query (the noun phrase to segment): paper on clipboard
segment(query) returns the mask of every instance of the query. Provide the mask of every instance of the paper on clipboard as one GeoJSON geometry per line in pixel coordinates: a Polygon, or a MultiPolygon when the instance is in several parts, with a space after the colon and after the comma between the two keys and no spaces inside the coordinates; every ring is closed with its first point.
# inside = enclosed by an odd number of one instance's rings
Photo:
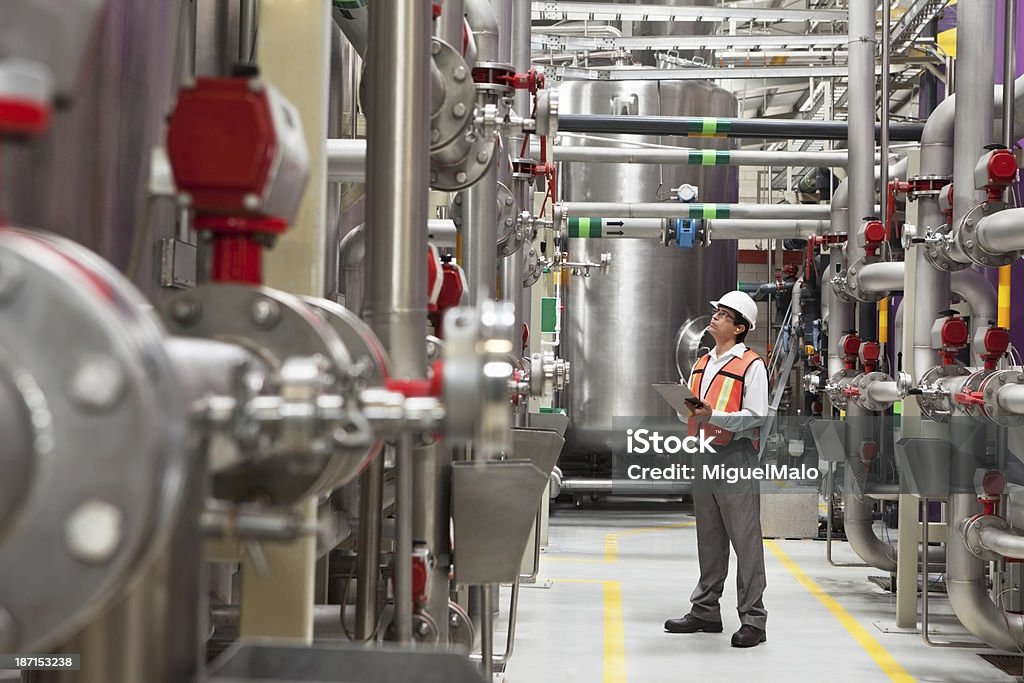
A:
{"type": "Polygon", "coordinates": [[[693,407],[699,407],[701,403],[699,399],[695,396],[687,385],[678,383],[653,383],[652,385],[665,400],[679,413],[685,415],[691,411],[691,407],[687,404],[691,402],[693,407]]]}

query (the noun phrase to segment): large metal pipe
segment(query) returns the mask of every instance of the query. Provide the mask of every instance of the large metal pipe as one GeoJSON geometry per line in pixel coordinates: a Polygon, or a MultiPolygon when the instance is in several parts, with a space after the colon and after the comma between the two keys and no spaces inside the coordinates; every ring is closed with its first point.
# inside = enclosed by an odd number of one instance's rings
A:
{"type": "Polygon", "coordinates": [[[366,174],[366,159],[367,141],[363,139],[327,139],[327,176],[330,182],[341,182],[360,183],[365,182],[366,174]]]}
{"type": "MultiPolygon", "coordinates": [[[[531,8],[530,3],[519,0],[512,3],[512,63],[518,73],[527,73],[531,67],[531,43],[532,31],[531,8]]],[[[531,93],[526,89],[517,89],[514,98],[514,109],[522,118],[531,115],[531,93]]]]}
{"type": "Polygon", "coordinates": [[[781,239],[805,239],[811,236],[829,232],[830,224],[829,220],[806,220],[796,219],[786,220],[778,219],[774,220],[744,219],[712,219],[705,222],[705,228],[708,232],[711,239],[758,239],[762,238],[781,239]]]}
{"type": "MultiPolygon", "coordinates": [[[[1004,611],[992,601],[986,584],[985,563],[971,554],[962,539],[956,535],[947,545],[947,574],[946,581],[948,597],[955,614],[968,631],[993,647],[1006,651],[1019,652],[1024,642],[1024,615],[1004,611]]],[[[958,528],[961,522],[978,513],[980,509],[975,492],[951,493],[948,502],[949,525],[953,528],[958,528]]]]}
{"type": "MultiPolygon", "coordinates": [[[[879,167],[880,174],[879,193],[879,204],[882,210],[880,214],[883,224],[888,225],[887,189],[889,181],[889,166],[887,162],[889,151],[890,94],[890,68],[891,4],[883,4],[882,33],[882,40],[880,53],[881,63],[881,105],[879,167]]],[[[872,82],[874,77],[872,72],[872,82]]]]}
{"type": "Polygon", "coordinates": [[[1024,385],[1014,384],[1009,384],[999,388],[996,397],[997,404],[1003,410],[1016,415],[1020,415],[1024,414],[1024,385]]]}
{"type": "MultiPolygon", "coordinates": [[[[822,295],[827,299],[828,307],[828,369],[829,377],[833,376],[843,368],[842,357],[839,351],[839,341],[844,332],[854,327],[854,304],[843,301],[836,297],[831,286],[824,286],[822,295]]],[[[833,246],[830,250],[830,266],[822,280],[826,282],[837,273],[837,266],[841,266],[842,258],[842,248],[833,246]]]]}
{"type": "Polygon", "coordinates": [[[981,529],[979,533],[979,540],[983,548],[1007,558],[1024,559],[1024,536],[991,527],[981,529]]]}
{"type": "Polygon", "coordinates": [[[979,245],[988,252],[999,254],[1024,249],[1024,209],[1016,208],[997,212],[984,217],[979,221],[977,229],[977,237],[979,245]]]}
{"type": "Polygon", "coordinates": [[[488,0],[464,0],[464,8],[477,49],[477,57],[480,62],[498,62],[500,54],[499,19],[488,0]]]}
{"type": "Polygon", "coordinates": [[[790,166],[847,167],[848,155],[846,150],[831,152],[769,151],[749,151],[686,149],[599,147],[558,145],[554,149],[554,161],[610,163],[631,163],[713,165],[786,167],[790,166]]]}
{"type": "Polygon", "coordinates": [[[888,293],[892,291],[901,291],[904,286],[904,276],[905,268],[903,262],[878,262],[862,266],[858,275],[859,287],[868,292],[875,292],[888,293]]]}
{"type": "MultiPolygon", "coordinates": [[[[994,142],[994,102],[989,95],[993,92],[995,77],[994,45],[995,41],[995,15],[996,3],[989,0],[964,0],[958,4],[957,56],[956,60],[958,103],[955,109],[953,187],[953,229],[957,231],[968,212],[984,201],[985,191],[975,189],[974,170],[977,161],[984,152],[984,146],[994,142]]],[[[971,263],[970,259],[960,251],[957,240],[952,240],[949,256],[961,263],[971,263]]]]}
{"type": "Polygon", "coordinates": [[[848,93],[849,205],[846,251],[847,263],[852,265],[864,257],[864,248],[858,236],[864,217],[871,215],[874,204],[874,120],[875,84],[874,57],[876,45],[875,30],[875,7],[873,3],[849,3],[849,46],[848,67],[850,72],[848,93]]]}
{"type": "MultiPolygon", "coordinates": [[[[792,139],[847,140],[849,136],[847,123],[832,121],[681,117],[617,116],[575,115],[564,114],[559,116],[559,131],[579,133],[657,135],[673,135],[678,136],[714,134],[732,138],[741,137],[792,139]]],[[[924,124],[914,123],[894,123],[889,125],[891,141],[915,142],[921,139],[924,124]]],[[[869,101],[873,101],[874,91],[872,87],[869,101]]],[[[851,48],[850,62],[852,66],[853,58],[851,48]]]]}
{"type": "MultiPolygon", "coordinates": [[[[370,7],[367,76],[375,86],[367,91],[368,176],[374,180],[367,185],[367,220],[369,227],[366,235],[367,281],[364,316],[390,355],[394,377],[421,378],[426,376],[426,346],[423,338],[426,324],[426,236],[421,227],[427,220],[429,173],[429,134],[431,5],[403,0],[376,0],[370,7]],[[403,74],[404,78],[393,78],[395,72],[403,74]]],[[[381,512],[379,491],[381,472],[371,466],[364,475],[360,512],[360,556],[357,603],[357,628],[365,639],[372,628],[376,594],[378,548],[364,541],[363,535],[378,538],[381,512]]],[[[396,603],[398,617],[411,612],[411,592],[403,585],[411,581],[411,572],[398,572],[396,563],[396,581],[402,584],[395,597],[409,597],[408,604],[396,603]]],[[[399,508],[411,515],[412,497],[398,502],[399,508]]],[[[412,547],[397,547],[396,556],[411,556],[412,547]]]]}
{"type": "Polygon", "coordinates": [[[639,218],[707,218],[711,219],[742,218],[767,220],[772,219],[825,219],[829,217],[829,206],[819,204],[687,204],[674,202],[626,203],[628,202],[563,202],[560,206],[565,217],[639,218]]]}
{"type": "Polygon", "coordinates": [[[464,0],[441,0],[441,14],[438,25],[438,37],[455,49],[461,54],[463,50],[465,18],[464,0]]]}
{"type": "Polygon", "coordinates": [[[1002,82],[1009,91],[1009,96],[1003,98],[1001,109],[1002,113],[1001,138],[1002,143],[1008,148],[1012,148],[1018,139],[1014,137],[1014,120],[1015,98],[1013,90],[1015,83],[1016,22],[1016,10],[1017,0],[1005,0],[1004,31],[1004,40],[1003,47],[1004,51],[1003,74],[1002,82]]]}

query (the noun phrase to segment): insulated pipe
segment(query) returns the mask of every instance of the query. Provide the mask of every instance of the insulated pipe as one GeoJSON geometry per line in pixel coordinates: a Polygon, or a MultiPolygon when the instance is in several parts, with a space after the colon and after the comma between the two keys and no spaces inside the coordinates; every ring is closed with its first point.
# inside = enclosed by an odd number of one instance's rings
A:
{"type": "Polygon", "coordinates": [[[1024,559],[1024,536],[991,527],[980,529],[979,540],[983,548],[1007,558],[1024,559]]]}
{"type": "MultiPolygon", "coordinates": [[[[975,189],[974,169],[979,158],[984,152],[984,146],[994,142],[994,103],[989,94],[993,92],[995,76],[994,46],[995,40],[995,15],[996,3],[991,0],[962,0],[958,5],[957,58],[955,62],[958,100],[954,115],[953,220],[952,228],[957,232],[968,211],[984,201],[986,192],[975,189]]],[[[959,242],[955,239],[950,242],[950,256],[958,262],[970,264],[971,260],[959,248],[959,242]]]]}
{"type": "Polygon", "coordinates": [[[819,204],[687,204],[676,202],[628,203],[624,202],[564,202],[560,205],[563,216],[570,217],[684,218],[707,219],[744,218],[765,220],[770,219],[825,219],[829,217],[829,206],[819,204]]]}
{"type": "Polygon", "coordinates": [[[555,161],[613,163],[683,164],[708,166],[719,165],[742,166],[780,166],[847,167],[848,154],[845,150],[833,152],[745,151],[702,149],[692,150],[678,149],[642,148],[634,149],[622,148],[557,145],[554,149],[555,161]]]}
{"type": "Polygon", "coordinates": [[[881,403],[894,403],[901,400],[900,392],[895,381],[887,380],[871,382],[867,385],[866,392],[870,400],[881,403]]]}
{"type": "MultiPolygon", "coordinates": [[[[720,118],[694,117],[607,116],[561,114],[559,118],[559,132],[612,134],[663,135],[683,136],[694,135],[736,138],[741,137],[790,139],[845,140],[849,138],[847,123],[832,121],[720,118]]],[[[891,141],[915,142],[921,139],[924,124],[914,123],[897,123],[889,125],[891,141]]],[[[874,90],[869,94],[873,101],[874,90]]],[[[850,61],[852,65],[852,48],[850,61]]]]}
{"type": "Polygon", "coordinates": [[[779,219],[773,220],[743,219],[714,219],[705,221],[705,227],[710,239],[756,239],[760,238],[783,239],[805,239],[814,235],[828,233],[830,224],[828,220],[805,220],[795,219],[785,220],[779,219]]]}
{"type": "Polygon", "coordinates": [[[1020,415],[1024,414],[1024,385],[1016,384],[1010,384],[1000,387],[996,396],[996,401],[1000,408],[1003,410],[1016,415],[1020,415]]]}
{"type": "Polygon", "coordinates": [[[980,246],[991,253],[1000,254],[1024,249],[1024,208],[1015,208],[996,212],[982,218],[979,222],[977,228],[977,238],[980,246]]]}
{"type": "MultiPolygon", "coordinates": [[[[947,592],[950,603],[957,617],[968,631],[993,647],[1004,651],[1019,652],[1024,640],[1024,615],[1004,611],[992,601],[986,585],[985,563],[971,554],[962,538],[956,536],[947,544],[947,592]]],[[[956,528],[965,520],[980,512],[976,493],[951,493],[948,500],[948,512],[951,527],[956,528]]]]}
{"type": "Polygon", "coordinates": [[[849,79],[848,99],[849,199],[849,214],[847,230],[846,256],[848,265],[852,265],[863,259],[865,252],[859,236],[864,217],[871,216],[874,205],[874,120],[875,84],[874,57],[876,44],[875,33],[875,4],[870,2],[851,2],[849,6],[849,53],[848,57],[849,79]]]}
{"type": "MultiPolygon", "coordinates": [[[[427,219],[429,172],[429,135],[431,7],[427,3],[402,0],[376,0],[370,5],[369,44],[366,65],[369,82],[376,84],[367,91],[367,176],[373,180],[367,186],[367,213],[366,256],[368,263],[364,317],[389,353],[395,378],[424,378],[427,374],[424,332],[426,325],[426,236],[422,228],[427,219]]],[[[363,542],[364,530],[380,522],[381,508],[377,489],[360,501],[359,574],[357,588],[357,628],[364,639],[371,635],[376,597],[378,548],[363,542]]],[[[400,640],[411,640],[411,547],[396,548],[396,627],[400,640]]],[[[377,457],[361,481],[378,488],[384,459],[377,457]]],[[[398,508],[411,515],[412,500],[398,500],[398,508]]]]}
{"type": "Polygon", "coordinates": [[[478,62],[500,62],[499,19],[488,0],[464,0],[464,8],[471,32],[476,44],[478,62]]]}
{"type": "Polygon", "coordinates": [[[438,37],[462,54],[464,42],[465,13],[463,0],[440,0],[441,14],[438,23],[438,37]]]}

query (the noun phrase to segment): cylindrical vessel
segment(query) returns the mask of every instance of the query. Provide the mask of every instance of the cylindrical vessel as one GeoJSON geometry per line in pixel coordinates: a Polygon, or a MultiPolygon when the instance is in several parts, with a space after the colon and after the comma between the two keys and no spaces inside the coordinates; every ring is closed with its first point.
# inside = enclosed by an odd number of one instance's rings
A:
{"type": "MultiPolygon", "coordinates": [[[[736,287],[736,242],[716,239],[710,247],[691,250],[665,247],[655,240],[569,239],[566,246],[572,261],[600,262],[602,252],[612,254],[611,268],[585,278],[563,276],[565,302],[561,354],[573,364],[574,374],[564,398],[570,417],[566,453],[607,453],[605,438],[615,416],[675,416],[671,408],[652,388],[650,383],[678,380],[673,339],[685,320],[709,313],[709,301],[736,287]]],[[[699,187],[699,201],[729,203],[737,200],[737,173],[733,167],[564,163],[565,200],[581,202],[651,202],[686,182],[699,187]]],[[[561,112],[574,114],[736,116],[738,100],[729,92],[705,81],[568,82],[561,86],[561,112]]],[[[683,137],[615,135],[600,137],[626,141],[688,146],[683,137]]],[[[610,143],[572,137],[565,144],[607,147],[610,143]]],[[[728,139],[702,139],[702,147],[730,148],[728,139]]]]}

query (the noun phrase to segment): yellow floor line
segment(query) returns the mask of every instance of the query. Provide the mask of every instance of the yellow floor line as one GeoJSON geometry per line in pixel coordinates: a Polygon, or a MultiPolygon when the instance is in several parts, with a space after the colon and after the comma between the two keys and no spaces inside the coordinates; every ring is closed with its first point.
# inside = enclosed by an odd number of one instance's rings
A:
{"type": "Polygon", "coordinates": [[[821,602],[854,638],[889,678],[895,683],[915,683],[915,679],[906,672],[896,661],[836,600],[829,595],[812,579],[773,541],[765,539],[764,544],[804,588],[821,602]]]}
{"type": "Polygon", "coordinates": [[[612,581],[593,579],[555,578],[550,580],[557,583],[602,584],[603,591],[603,683],[626,683],[625,644],[624,625],[622,607],[621,585],[619,581],[612,581]]]}
{"type": "Polygon", "coordinates": [[[609,533],[605,535],[604,542],[604,550],[605,554],[604,561],[610,563],[617,562],[618,558],[618,543],[619,537],[651,533],[695,526],[695,520],[681,523],[649,527],[642,527],[625,531],[609,533]]]}

